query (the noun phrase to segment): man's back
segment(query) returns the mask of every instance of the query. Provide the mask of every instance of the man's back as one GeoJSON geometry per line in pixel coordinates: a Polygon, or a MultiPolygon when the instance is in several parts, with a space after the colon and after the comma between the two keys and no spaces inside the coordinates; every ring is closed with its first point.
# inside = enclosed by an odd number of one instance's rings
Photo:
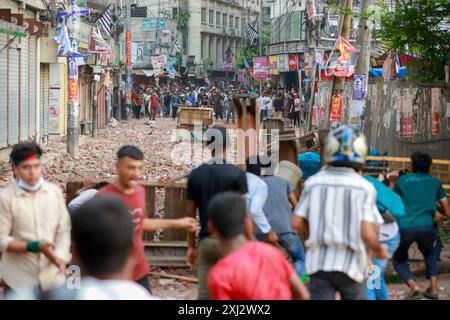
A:
{"type": "Polygon", "coordinates": [[[406,215],[398,220],[399,228],[425,227],[432,227],[434,216],[437,209],[437,202],[447,196],[441,182],[437,179],[427,174],[420,174],[412,173],[410,174],[406,174],[399,178],[397,182],[394,190],[401,196],[405,206],[406,215]]]}
{"type": "Polygon", "coordinates": [[[201,229],[200,234],[200,238],[208,236],[207,225],[206,208],[209,201],[213,196],[220,192],[233,191],[243,194],[248,193],[245,172],[236,166],[226,163],[224,164],[204,164],[192,171],[188,179],[187,192],[187,197],[189,200],[193,200],[199,209],[201,229]]]}
{"type": "Polygon", "coordinates": [[[294,213],[308,220],[309,226],[309,237],[305,244],[308,248],[306,259],[306,269],[308,274],[312,274],[318,271],[338,271],[343,272],[356,281],[361,282],[364,278],[367,265],[367,256],[365,246],[361,236],[361,225],[362,221],[381,224],[383,221],[376,207],[376,192],[373,186],[351,168],[326,166],[318,173],[307,180],[299,203],[294,213]]]}
{"type": "Polygon", "coordinates": [[[273,176],[267,176],[263,178],[268,187],[268,196],[264,206],[264,211],[271,226],[273,231],[276,233],[281,233],[292,232],[291,224],[292,212],[288,196],[289,193],[294,191],[295,189],[287,180],[281,177],[273,176]]]}
{"type": "Polygon", "coordinates": [[[289,283],[291,276],[295,274],[294,270],[280,251],[271,245],[258,242],[250,241],[242,248],[230,254],[218,261],[208,274],[208,287],[211,297],[216,300],[287,300],[292,298],[292,295],[289,283]]]}

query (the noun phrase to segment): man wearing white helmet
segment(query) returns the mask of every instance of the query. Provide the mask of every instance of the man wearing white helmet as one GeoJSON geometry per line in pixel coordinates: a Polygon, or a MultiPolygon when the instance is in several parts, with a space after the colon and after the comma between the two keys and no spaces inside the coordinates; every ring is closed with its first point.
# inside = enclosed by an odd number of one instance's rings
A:
{"type": "Polygon", "coordinates": [[[309,237],[305,243],[308,249],[306,256],[306,272],[310,278],[310,286],[311,298],[317,300],[333,300],[335,295],[338,291],[343,300],[361,300],[366,299],[366,281],[368,265],[368,254],[372,254],[379,259],[384,259],[388,257],[387,247],[379,243],[378,226],[384,222],[376,206],[376,191],[372,184],[357,173],[364,164],[368,149],[364,135],[347,126],[341,126],[330,133],[326,138],[324,150],[324,158],[326,165],[315,175],[309,178],[305,183],[300,200],[294,212],[292,223],[293,228],[303,232],[309,231],[309,237]]]}

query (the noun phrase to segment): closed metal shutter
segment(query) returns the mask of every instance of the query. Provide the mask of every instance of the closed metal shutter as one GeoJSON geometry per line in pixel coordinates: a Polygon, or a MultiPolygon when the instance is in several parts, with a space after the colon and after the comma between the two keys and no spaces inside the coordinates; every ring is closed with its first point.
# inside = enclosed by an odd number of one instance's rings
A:
{"type": "Polygon", "coordinates": [[[28,37],[22,37],[20,42],[21,46],[20,55],[20,94],[20,133],[19,140],[22,141],[29,139],[29,44],[28,37]]]}
{"type": "Polygon", "coordinates": [[[36,136],[36,77],[36,45],[37,37],[31,37],[29,41],[29,55],[30,59],[29,60],[29,134],[32,138],[36,136]]]}
{"type": "Polygon", "coordinates": [[[86,121],[91,121],[92,109],[92,83],[92,79],[91,75],[87,74],[83,74],[80,80],[79,97],[80,105],[79,103],[80,113],[80,123],[86,121]]]}
{"type": "Polygon", "coordinates": [[[40,127],[41,137],[45,140],[48,136],[49,112],[49,73],[50,75],[49,68],[49,64],[40,63],[40,127]]]}
{"type": "Polygon", "coordinates": [[[17,49],[17,43],[13,41],[13,43],[8,51],[9,55],[8,66],[8,112],[8,144],[10,145],[18,143],[19,139],[19,53],[17,49]]]}
{"type": "Polygon", "coordinates": [[[67,134],[67,112],[68,96],[67,75],[67,64],[65,63],[61,65],[61,94],[60,115],[60,135],[62,136],[66,136],[67,134]]]}
{"type": "MultiPolygon", "coordinates": [[[[8,58],[7,60],[8,51],[9,50],[5,49],[0,52],[0,148],[5,148],[8,144],[8,127],[7,122],[8,118],[7,116],[8,112],[7,99],[7,74],[8,58]]],[[[6,45],[7,39],[7,35],[0,32],[0,49],[6,45]]]]}

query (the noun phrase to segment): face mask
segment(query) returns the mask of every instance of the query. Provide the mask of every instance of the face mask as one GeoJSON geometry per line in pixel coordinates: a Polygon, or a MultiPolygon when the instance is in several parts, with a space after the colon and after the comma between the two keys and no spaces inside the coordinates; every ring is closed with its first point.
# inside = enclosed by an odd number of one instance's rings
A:
{"type": "Polygon", "coordinates": [[[18,186],[23,189],[30,192],[34,192],[38,190],[43,186],[44,182],[44,180],[42,176],[35,185],[30,185],[26,183],[21,179],[19,178],[18,182],[18,186]]]}

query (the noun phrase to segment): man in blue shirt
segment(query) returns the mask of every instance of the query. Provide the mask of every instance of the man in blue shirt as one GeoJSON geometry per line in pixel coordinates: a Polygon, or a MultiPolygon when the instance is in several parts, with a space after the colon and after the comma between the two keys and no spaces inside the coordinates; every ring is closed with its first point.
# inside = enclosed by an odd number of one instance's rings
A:
{"type": "Polygon", "coordinates": [[[417,243],[419,250],[424,257],[426,268],[426,276],[430,281],[430,286],[423,295],[432,299],[438,299],[437,288],[437,264],[434,246],[437,234],[433,222],[437,208],[437,203],[439,202],[445,214],[450,217],[450,210],[446,194],[441,182],[437,179],[429,175],[430,168],[432,164],[432,159],[428,154],[417,152],[411,156],[412,168],[412,173],[402,175],[397,181],[394,189],[401,197],[405,206],[405,216],[398,219],[398,224],[400,229],[401,239],[399,246],[394,254],[393,259],[394,267],[399,275],[411,289],[411,298],[416,298],[420,296],[420,289],[413,277],[408,264],[408,251],[413,242],[417,243]]]}

